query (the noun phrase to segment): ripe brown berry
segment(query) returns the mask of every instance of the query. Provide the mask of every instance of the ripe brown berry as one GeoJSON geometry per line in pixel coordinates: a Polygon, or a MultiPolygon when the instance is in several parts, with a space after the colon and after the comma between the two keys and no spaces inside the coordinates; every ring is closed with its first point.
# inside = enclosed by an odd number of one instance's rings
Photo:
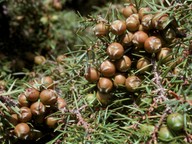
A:
{"type": "Polygon", "coordinates": [[[126,23],[124,21],[120,20],[116,20],[111,23],[111,27],[109,28],[111,28],[111,32],[116,35],[122,35],[126,30],[126,23]]]}
{"type": "Polygon", "coordinates": [[[46,60],[44,56],[38,55],[40,56],[35,56],[34,59],[34,63],[38,65],[40,65],[44,63],[45,63],[46,60]]]}
{"type": "Polygon", "coordinates": [[[111,95],[110,93],[103,93],[99,91],[97,91],[96,96],[97,100],[103,105],[108,105],[111,101],[112,96],[111,95]]]}
{"type": "Polygon", "coordinates": [[[107,53],[109,57],[111,60],[115,60],[119,59],[123,56],[124,52],[124,48],[123,47],[120,43],[114,42],[110,44],[107,48],[107,53]]]}
{"type": "Polygon", "coordinates": [[[140,73],[143,73],[150,70],[151,69],[150,65],[151,67],[150,62],[148,59],[144,58],[140,58],[137,62],[137,66],[136,64],[137,70],[139,70],[140,73]]]}
{"type": "Polygon", "coordinates": [[[159,52],[162,46],[161,40],[158,38],[154,36],[149,37],[145,42],[144,45],[144,49],[149,53],[155,53],[159,52]]]}
{"type": "Polygon", "coordinates": [[[138,13],[139,15],[140,20],[142,20],[143,17],[148,14],[151,10],[149,7],[144,7],[140,8],[138,13]]]}
{"type": "Polygon", "coordinates": [[[47,117],[46,120],[46,125],[50,128],[56,128],[58,120],[56,117],[49,116],[51,117],[47,117]]]}
{"type": "Polygon", "coordinates": [[[39,92],[40,93],[37,89],[33,88],[27,88],[24,93],[28,101],[34,102],[38,100],[39,96],[39,92]]]}
{"type": "Polygon", "coordinates": [[[97,24],[96,24],[94,28],[93,28],[95,35],[99,37],[104,36],[108,33],[108,28],[106,24],[102,22],[97,24]]]}
{"type": "Polygon", "coordinates": [[[147,33],[146,33],[142,31],[138,31],[134,33],[133,36],[133,40],[132,41],[134,45],[138,48],[142,48],[144,45],[144,43],[148,37],[147,33]]]}
{"type": "Polygon", "coordinates": [[[110,77],[114,76],[114,75],[116,71],[115,66],[111,61],[107,60],[106,60],[102,62],[100,66],[100,71],[102,75],[106,77],[110,77]]]}
{"type": "Polygon", "coordinates": [[[53,89],[54,85],[54,83],[53,79],[49,76],[46,76],[42,78],[41,81],[42,86],[46,88],[47,89],[53,89]]]}
{"type": "Polygon", "coordinates": [[[133,6],[135,5],[130,5],[125,7],[124,7],[122,11],[123,14],[125,18],[127,18],[131,15],[135,13],[137,13],[137,11],[135,7],[133,6]]]}
{"type": "Polygon", "coordinates": [[[14,129],[14,132],[17,137],[17,138],[26,140],[29,136],[30,130],[30,126],[29,128],[28,124],[24,123],[20,123],[16,125],[14,129]]]}
{"type": "Polygon", "coordinates": [[[114,86],[117,87],[126,85],[125,84],[126,78],[123,74],[119,73],[120,74],[116,74],[114,77],[114,81],[112,82],[114,82],[114,86]]]}
{"type": "Polygon", "coordinates": [[[165,63],[171,60],[172,58],[172,54],[171,56],[172,50],[170,48],[164,47],[165,48],[161,48],[161,49],[157,54],[157,59],[163,63],[165,63]]]}
{"type": "Polygon", "coordinates": [[[34,103],[30,106],[31,112],[34,116],[44,115],[43,114],[45,113],[46,107],[42,104],[44,103],[38,101],[34,103]]]}
{"type": "Polygon", "coordinates": [[[152,20],[152,24],[153,28],[160,30],[161,30],[165,29],[168,24],[169,18],[170,17],[166,14],[160,13],[156,13],[158,14],[155,14],[152,20]]]}
{"type": "Polygon", "coordinates": [[[125,34],[123,38],[122,43],[123,45],[128,46],[132,45],[133,34],[130,32],[129,32],[125,34]]]}
{"type": "Polygon", "coordinates": [[[141,22],[142,25],[144,30],[149,30],[153,28],[152,24],[152,20],[153,16],[152,14],[148,14],[148,15],[143,16],[141,22]]]}
{"type": "Polygon", "coordinates": [[[131,31],[129,32],[134,32],[138,30],[140,25],[139,17],[138,14],[133,14],[127,18],[126,21],[127,30],[131,31]]]}
{"type": "Polygon", "coordinates": [[[66,100],[61,97],[58,97],[57,100],[56,104],[58,109],[58,110],[62,110],[67,106],[67,102],[65,101],[66,100]]]}
{"type": "Polygon", "coordinates": [[[40,94],[40,101],[45,105],[52,105],[56,103],[58,95],[57,94],[55,90],[50,89],[47,89],[43,90],[40,94]]]}
{"type": "Polygon", "coordinates": [[[85,79],[90,82],[94,82],[98,81],[98,80],[100,76],[100,73],[97,71],[98,70],[92,67],[89,67],[87,70],[86,74],[85,75],[85,79]]]}
{"type": "Polygon", "coordinates": [[[126,80],[125,85],[126,89],[130,92],[134,92],[141,84],[141,79],[136,76],[129,76],[126,80]]]}
{"type": "Polygon", "coordinates": [[[106,93],[110,92],[113,88],[113,81],[112,83],[111,79],[104,77],[100,77],[98,82],[97,85],[98,88],[100,92],[106,93]]]}
{"type": "Polygon", "coordinates": [[[27,99],[25,94],[23,93],[21,93],[18,97],[18,101],[20,106],[24,106],[28,107],[30,104],[30,103],[27,99]]]}
{"type": "Polygon", "coordinates": [[[30,108],[26,107],[21,107],[19,113],[19,121],[22,122],[27,122],[31,120],[32,116],[32,114],[30,108]]]}
{"type": "Polygon", "coordinates": [[[125,72],[129,70],[131,67],[132,62],[130,58],[128,56],[124,55],[123,57],[115,62],[115,66],[117,70],[121,72],[125,72]]]}
{"type": "Polygon", "coordinates": [[[9,124],[10,123],[14,126],[16,126],[18,124],[19,120],[18,115],[16,114],[11,114],[11,118],[10,116],[8,120],[9,120],[9,124]]]}

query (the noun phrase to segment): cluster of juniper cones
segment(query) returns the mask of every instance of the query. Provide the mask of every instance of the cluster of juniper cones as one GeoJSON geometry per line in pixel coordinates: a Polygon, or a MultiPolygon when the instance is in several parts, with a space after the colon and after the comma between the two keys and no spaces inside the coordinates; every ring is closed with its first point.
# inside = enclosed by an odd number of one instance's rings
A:
{"type": "Polygon", "coordinates": [[[115,89],[122,86],[126,88],[128,92],[134,92],[141,86],[142,80],[143,75],[151,72],[152,68],[152,57],[161,64],[165,64],[172,67],[177,63],[172,59],[179,59],[173,55],[172,49],[170,46],[175,40],[177,37],[178,27],[174,20],[171,20],[168,14],[164,12],[160,11],[156,13],[152,12],[149,7],[143,7],[137,10],[133,4],[129,5],[124,7],[120,11],[123,18],[121,19],[117,19],[111,22],[104,21],[100,21],[95,24],[94,29],[94,34],[103,42],[108,44],[105,48],[105,51],[107,55],[107,59],[105,59],[101,62],[100,67],[92,66],[88,67],[85,77],[90,83],[97,83],[98,90],[96,95],[98,100],[103,104],[107,104],[111,96],[110,92],[115,89]]]}
{"type": "Polygon", "coordinates": [[[54,89],[54,83],[51,77],[47,76],[42,78],[39,82],[34,82],[31,87],[25,89],[24,92],[19,95],[17,101],[18,99],[18,109],[15,109],[10,112],[9,122],[14,126],[14,134],[18,139],[27,140],[35,140],[41,137],[42,135],[41,130],[37,129],[41,126],[41,129],[52,129],[56,128],[60,120],[61,122],[63,116],[56,117],[58,116],[54,116],[54,112],[55,113],[59,111],[62,113],[65,111],[67,104],[65,100],[57,94],[57,93],[54,89]]]}

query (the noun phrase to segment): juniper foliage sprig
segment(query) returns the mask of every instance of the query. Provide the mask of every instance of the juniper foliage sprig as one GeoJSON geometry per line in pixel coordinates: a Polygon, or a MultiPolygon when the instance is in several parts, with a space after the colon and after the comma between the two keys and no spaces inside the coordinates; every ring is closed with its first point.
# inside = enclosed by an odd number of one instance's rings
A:
{"type": "MultiPolygon", "coordinates": [[[[68,49],[67,56],[62,62],[57,62],[55,56],[50,53],[45,63],[33,67],[34,73],[22,72],[25,78],[19,82],[16,81],[16,87],[13,79],[9,79],[9,93],[4,92],[4,95],[14,95],[17,90],[22,90],[24,82],[33,78],[40,78],[47,75],[51,75],[55,79],[56,89],[60,96],[67,100],[68,108],[62,116],[66,118],[54,131],[54,137],[48,143],[109,143],[115,144],[124,143],[171,143],[189,143],[192,141],[191,134],[191,97],[192,93],[191,54],[191,49],[189,45],[191,44],[191,31],[190,26],[191,14],[182,19],[182,11],[190,12],[191,8],[188,1],[181,4],[176,1],[170,1],[166,0],[159,5],[153,1],[147,1],[147,5],[151,7],[154,13],[157,11],[168,9],[167,12],[176,19],[176,23],[183,29],[183,33],[179,33],[180,37],[175,41],[169,45],[174,50],[171,54],[174,58],[169,62],[174,64],[171,67],[157,60],[152,56],[150,57],[152,70],[142,76],[142,81],[141,85],[135,93],[127,91],[123,86],[112,91],[113,101],[108,106],[104,105],[96,99],[97,83],[89,83],[84,77],[89,66],[99,67],[102,61],[108,58],[105,52],[107,45],[114,41],[118,41],[119,37],[110,34],[105,37],[97,38],[90,32],[96,23],[103,22],[109,26],[111,21],[122,17],[119,10],[120,5],[109,4],[107,8],[101,9],[87,18],[81,17],[82,23],[78,35],[84,44],[80,44],[77,51],[71,51],[69,47],[65,47],[68,49]],[[161,126],[167,125],[166,119],[168,115],[175,112],[183,113],[184,127],[181,133],[173,132],[174,136],[166,142],[162,142],[158,135],[161,126]],[[93,94],[94,98],[94,102],[90,103],[87,98],[87,94],[93,94]],[[83,28],[87,31],[87,35],[83,35],[79,34],[83,28]],[[179,59],[181,62],[174,65],[179,59]],[[173,8],[179,6],[178,10],[173,8]],[[186,23],[181,22],[186,19],[186,23]]],[[[133,52],[134,59],[140,58],[146,52],[142,51],[139,53],[133,52]]],[[[137,69],[132,69],[129,74],[139,75],[140,73],[137,69]]],[[[4,113],[0,116],[1,122],[0,124],[4,124],[4,113]]],[[[0,132],[4,131],[4,125],[0,125],[0,132]]],[[[5,135],[0,135],[0,139],[5,141],[5,135]]],[[[143,1],[139,1],[142,3],[137,3],[138,7],[142,6],[143,1]]],[[[61,115],[60,111],[52,114],[55,115],[61,115]]],[[[0,109],[2,110],[5,106],[1,104],[0,109]]],[[[126,52],[131,52],[132,47],[126,52]]],[[[15,73],[16,76],[22,73],[15,73]]],[[[173,18],[170,22],[174,22],[173,18]]],[[[25,87],[29,84],[24,84],[25,87]]]]}

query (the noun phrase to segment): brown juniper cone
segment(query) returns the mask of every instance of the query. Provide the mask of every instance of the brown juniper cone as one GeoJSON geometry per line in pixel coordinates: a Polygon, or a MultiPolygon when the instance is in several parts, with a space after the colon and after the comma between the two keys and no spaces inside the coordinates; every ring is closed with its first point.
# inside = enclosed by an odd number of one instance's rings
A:
{"type": "Polygon", "coordinates": [[[53,89],[54,87],[54,83],[53,79],[49,76],[46,76],[41,79],[41,83],[43,86],[44,87],[48,89],[53,89]]]}
{"type": "Polygon", "coordinates": [[[114,42],[115,43],[111,43],[107,48],[107,53],[109,57],[111,60],[115,60],[119,59],[123,56],[124,52],[124,48],[123,47],[120,43],[114,42]]]}
{"type": "Polygon", "coordinates": [[[140,48],[144,47],[144,44],[145,42],[148,38],[148,34],[143,31],[138,31],[134,33],[133,36],[133,40],[132,41],[134,45],[138,48],[140,48]]]}
{"type": "Polygon", "coordinates": [[[100,71],[103,76],[107,77],[111,77],[115,75],[116,71],[115,65],[110,61],[108,60],[106,60],[102,62],[100,66],[100,71]]]}
{"type": "Polygon", "coordinates": [[[115,66],[118,71],[123,72],[127,72],[131,67],[132,62],[130,58],[128,56],[124,55],[123,57],[115,62],[115,66]]]}
{"type": "Polygon", "coordinates": [[[169,22],[169,18],[168,14],[163,14],[160,12],[158,13],[156,13],[152,19],[152,24],[153,28],[160,30],[162,30],[166,28],[167,24],[168,20],[169,22]]]}
{"type": "Polygon", "coordinates": [[[22,106],[20,107],[24,106],[28,107],[30,104],[30,103],[27,99],[26,95],[23,93],[21,93],[18,97],[19,106],[22,106]]]}
{"type": "Polygon", "coordinates": [[[57,124],[58,121],[56,117],[50,117],[52,116],[46,118],[46,125],[50,128],[56,128],[57,124]]]}
{"type": "Polygon", "coordinates": [[[113,82],[115,87],[124,86],[125,84],[126,78],[123,74],[119,73],[117,73],[114,77],[114,81],[113,82]]]}
{"type": "Polygon", "coordinates": [[[27,88],[24,93],[25,95],[27,100],[31,102],[34,102],[38,100],[39,98],[39,93],[40,93],[37,89],[33,88],[27,88]]]}
{"type": "Polygon", "coordinates": [[[162,46],[161,40],[157,37],[153,36],[151,36],[145,40],[144,45],[144,49],[149,53],[155,53],[159,52],[162,46]]]}
{"type": "Polygon", "coordinates": [[[67,106],[67,102],[66,102],[64,98],[63,100],[63,98],[58,96],[57,98],[56,107],[59,109],[57,110],[62,110],[67,106]]]}
{"type": "Polygon", "coordinates": [[[97,85],[98,88],[100,92],[105,93],[106,93],[110,92],[113,88],[113,83],[111,79],[104,77],[100,77],[98,82],[97,85]]]}
{"type": "Polygon", "coordinates": [[[151,14],[147,14],[149,15],[144,15],[142,18],[141,23],[143,27],[144,30],[147,31],[152,29],[153,28],[152,24],[151,20],[152,22],[153,15],[151,14]]]}
{"type": "Polygon", "coordinates": [[[100,74],[98,70],[92,67],[90,67],[86,70],[88,71],[85,73],[85,79],[90,82],[92,83],[97,82],[100,76],[100,74]]]}
{"type": "Polygon", "coordinates": [[[14,132],[17,137],[17,138],[25,140],[29,137],[30,132],[30,128],[28,124],[24,123],[20,123],[16,125],[14,129],[14,132]]]}
{"type": "Polygon", "coordinates": [[[134,32],[138,30],[140,25],[139,16],[138,14],[133,14],[129,16],[126,20],[126,22],[127,30],[131,32],[134,32]]]}
{"type": "Polygon", "coordinates": [[[105,36],[108,32],[108,30],[109,32],[108,27],[105,23],[101,22],[97,24],[93,29],[96,36],[100,37],[105,36]]]}
{"type": "Polygon", "coordinates": [[[137,11],[134,5],[130,4],[130,5],[125,7],[122,9],[122,13],[125,18],[127,18],[131,15],[135,13],[137,13],[137,11]]]}
{"type": "Polygon", "coordinates": [[[10,118],[9,116],[9,119],[8,119],[11,124],[15,126],[18,124],[19,120],[18,115],[16,114],[12,114],[10,118]]]}
{"type": "Polygon", "coordinates": [[[160,48],[162,49],[157,53],[157,58],[160,62],[161,59],[162,63],[165,63],[169,61],[173,58],[172,55],[172,49],[165,47],[164,48],[160,48]]]}
{"type": "Polygon", "coordinates": [[[19,116],[19,121],[22,122],[27,122],[31,120],[32,116],[31,109],[27,107],[21,107],[19,113],[18,118],[19,116]]]}
{"type": "Polygon", "coordinates": [[[57,94],[55,90],[50,89],[46,89],[42,91],[41,90],[40,97],[40,101],[45,105],[54,105],[56,103],[58,95],[57,94]]]}
{"type": "Polygon", "coordinates": [[[136,64],[137,70],[139,70],[140,73],[144,73],[144,72],[152,70],[151,69],[150,63],[151,65],[151,63],[148,59],[144,58],[140,58],[137,62],[137,66],[136,64]]]}
{"type": "Polygon", "coordinates": [[[133,92],[141,85],[141,79],[139,77],[135,76],[130,76],[126,79],[125,86],[126,87],[128,91],[133,92]]]}
{"type": "Polygon", "coordinates": [[[111,32],[116,35],[122,35],[126,30],[126,23],[124,21],[120,20],[116,20],[111,23],[111,27],[109,28],[111,28],[111,32]]]}
{"type": "Polygon", "coordinates": [[[126,46],[128,46],[132,45],[133,33],[129,32],[127,32],[124,36],[122,40],[122,44],[126,46]]]}
{"type": "Polygon", "coordinates": [[[149,7],[144,7],[140,8],[138,13],[139,15],[140,20],[142,20],[144,16],[148,14],[151,10],[149,7]]]}
{"type": "Polygon", "coordinates": [[[44,114],[46,109],[45,105],[43,105],[43,103],[38,101],[36,103],[35,101],[32,105],[31,103],[30,110],[31,108],[31,113],[35,116],[43,115],[44,114]]]}

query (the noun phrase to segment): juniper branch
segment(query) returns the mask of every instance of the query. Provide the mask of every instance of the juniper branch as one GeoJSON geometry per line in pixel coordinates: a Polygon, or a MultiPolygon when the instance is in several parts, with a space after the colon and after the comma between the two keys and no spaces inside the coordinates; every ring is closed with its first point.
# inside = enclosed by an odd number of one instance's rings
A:
{"type": "Polygon", "coordinates": [[[156,93],[158,94],[158,98],[159,100],[162,99],[165,101],[169,99],[166,97],[166,89],[163,87],[162,82],[162,78],[158,69],[158,65],[154,58],[152,58],[153,72],[152,70],[154,77],[153,79],[154,83],[158,86],[158,90],[157,88],[156,93]]]}
{"type": "Polygon", "coordinates": [[[2,96],[1,93],[4,93],[6,91],[0,91],[0,99],[1,102],[6,104],[7,106],[11,107],[12,106],[16,106],[17,104],[17,102],[10,98],[10,96],[5,95],[7,96],[2,96]]]}
{"type": "Polygon", "coordinates": [[[84,109],[88,106],[87,105],[83,105],[83,106],[77,109],[69,110],[70,113],[75,114],[78,120],[77,126],[78,124],[78,126],[82,125],[83,127],[86,131],[86,132],[91,133],[89,132],[93,131],[91,127],[90,128],[90,124],[85,121],[80,111],[83,109],[84,109]]]}

